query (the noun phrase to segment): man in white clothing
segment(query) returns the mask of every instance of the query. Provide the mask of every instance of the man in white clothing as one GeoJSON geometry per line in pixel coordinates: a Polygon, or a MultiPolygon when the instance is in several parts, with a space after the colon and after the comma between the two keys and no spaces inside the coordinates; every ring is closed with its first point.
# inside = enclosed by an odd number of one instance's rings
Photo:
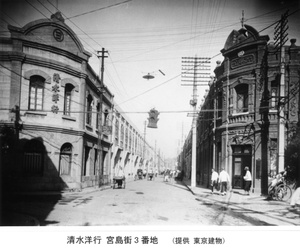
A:
{"type": "Polygon", "coordinates": [[[212,195],[214,191],[214,188],[217,189],[218,181],[218,173],[213,169],[212,168],[211,183],[211,190],[212,192],[211,191],[212,195]]]}
{"type": "Polygon", "coordinates": [[[221,195],[226,195],[226,193],[230,180],[229,174],[226,172],[224,168],[223,167],[219,175],[219,181],[221,185],[221,195]]]}
{"type": "Polygon", "coordinates": [[[291,198],[290,207],[289,209],[292,210],[296,210],[296,205],[297,203],[300,199],[300,187],[296,188],[296,189],[291,198]]]}
{"type": "Polygon", "coordinates": [[[297,210],[296,205],[298,204],[299,206],[300,200],[300,179],[297,179],[296,184],[296,188],[293,194],[292,195],[290,203],[290,208],[288,208],[292,211],[296,211],[297,210]]]}
{"type": "Polygon", "coordinates": [[[250,191],[252,183],[252,178],[250,170],[249,172],[249,167],[246,166],[245,169],[246,172],[244,178],[243,176],[245,183],[244,188],[246,196],[247,195],[251,194],[250,193],[250,191]]]}

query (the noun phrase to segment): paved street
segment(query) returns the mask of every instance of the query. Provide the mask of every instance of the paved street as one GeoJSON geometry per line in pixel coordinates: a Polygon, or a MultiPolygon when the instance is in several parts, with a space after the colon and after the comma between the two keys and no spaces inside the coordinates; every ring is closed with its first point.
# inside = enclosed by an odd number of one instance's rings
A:
{"type": "Polygon", "coordinates": [[[20,196],[11,201],[16,202],[13,206],[14,211],[20,213],[35,217],[39,221],[40,225],[70,226],[71,225],[87,226],[152,225],[179,225],[196,226],[211,225],[234,226],[265,225],[264,222],[241,215],[219,205],[214,205],[210,202],[193,195],[187,186],[180,182],[174,184],[163,182],[162,177],[158,177],[154,181],[140,180],[127,182],[125,189],[115,189],[109,188],[105,190],[93,189],[89,191],[68,193],[61,194],[49,193],[45,195],[40,194],[20,196]]]}

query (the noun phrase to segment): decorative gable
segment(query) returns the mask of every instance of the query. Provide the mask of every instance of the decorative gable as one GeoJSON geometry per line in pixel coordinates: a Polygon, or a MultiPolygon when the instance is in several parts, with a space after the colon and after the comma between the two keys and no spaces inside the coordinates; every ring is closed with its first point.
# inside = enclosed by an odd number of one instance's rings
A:
{"type": "Polygon", "coordinates": [[[265,42],[269,40],[269,36],[260,36],[258,32],[252,27],[248,25],[246,25],[238,31],[234,30],[231,32],[226,41],[223,49],[222,52],[240,47],[247,45],[247,46],[251,43],[259,41],[264,40],[265,42]]]}
{"type": "Polygon", "coordinates": [[[87,60],[92,55],[85,50],[82,44],[76,35],[69,26],[66,25],[62,16],[61,13],[57,12],[51,16],[51,19],[42,19],[35,21],[29,23],[22,28],[20,28],[9,25],[9,29],[11,32],[12,39],[22,40],[25,44],[45,50],[49,50],[54,51],[58,53],[65,53],[66,56],[71,57],[79,57],[83,60],[87,60]]]}

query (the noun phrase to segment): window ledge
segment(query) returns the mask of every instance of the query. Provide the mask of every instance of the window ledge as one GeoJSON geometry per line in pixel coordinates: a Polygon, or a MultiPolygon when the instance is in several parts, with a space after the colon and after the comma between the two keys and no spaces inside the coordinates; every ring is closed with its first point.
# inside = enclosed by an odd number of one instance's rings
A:
{"type": "Polygon", "coordinates": [[[91,125],[87,124],[86,125],[86,129],[90,131],[93,131],[93,127],[91,125]]]}
{"type": "Polygon", "coordinates": [[[25,112],[24,115],[34,115],[47,116],[47,112],[39,111],[38,111],[29,110],[25,112]]]}
{"type": "Polygon", "coordinates": [[[275,109],[269,109],[269,112],[273,113],[277,113],[279,111],[275,109]]]}
{"type": "Polygon", "coordinates": [[[250,113],[248,112],[243,112],[239,113],[234,113],[230,115],[232,116],[236,116],[247,115],[250,113]]]}
{"type": "Polygon", "coordinates": [[[76,121],[76,119],[77,118],[66,115],[63,115],[62,118],[63,119],[69,120],[72,121],[76,121]]]}

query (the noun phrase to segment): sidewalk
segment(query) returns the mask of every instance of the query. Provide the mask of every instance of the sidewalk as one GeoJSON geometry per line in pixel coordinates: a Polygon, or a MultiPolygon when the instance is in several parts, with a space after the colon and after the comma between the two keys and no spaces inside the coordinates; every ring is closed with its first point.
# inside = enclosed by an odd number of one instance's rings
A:
{"type": "Polygon", "coordinates": [[[265,196],[261,196],[260,193],[253,193],[249,195],[244,195],[244,190],[234,189],[226,195],[222,196],[216,193],[212,194],[210,189],[198,186],[192,188],[190,180],[184,180],[183,182],[196,197],[197,200],[202,201],[206,205],[210,206],[215,205],[222,209],[224,211],[232,211],[238,214],[238,216],[242,217],[249,220],[258,221],[263,225],[288,226],[300,226],[300,212],[299,208],[294,213],[288,210],[289,206],[289,202],[278,201],[272,200],[267,200],[265,196]]]}

